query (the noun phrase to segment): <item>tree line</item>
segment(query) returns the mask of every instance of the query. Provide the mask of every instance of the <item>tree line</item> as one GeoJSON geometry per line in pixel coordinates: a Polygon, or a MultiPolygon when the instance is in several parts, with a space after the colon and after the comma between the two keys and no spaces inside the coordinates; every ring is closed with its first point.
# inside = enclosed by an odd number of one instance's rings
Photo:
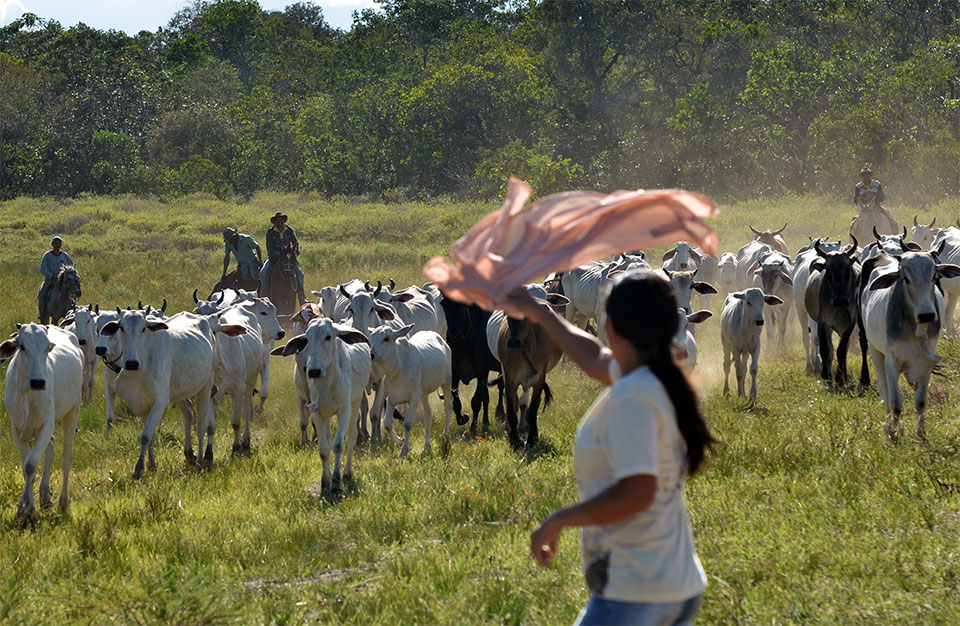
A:
{"type": "Polygon", "coordinates": [[[317,5],[301,1],[281,11],[266,11],[254,0],[195,0],[156,31],[132,35],[80,25],[70,28],[28,13],[0,30],[0,198],[29,195],[212,193],[220,197],[247,197],[261,189],[392,198],[498,196],[511,175],[528,180],[539,194],[573,188],[686,187],[727,198],[814,191],[847,195],[862,164],[871,166],[894,198],[929,203],[960,191],[960,2],[947,0],[380,0],[378,9],[358,12],[349,31],[331,29],[317,5]]]}

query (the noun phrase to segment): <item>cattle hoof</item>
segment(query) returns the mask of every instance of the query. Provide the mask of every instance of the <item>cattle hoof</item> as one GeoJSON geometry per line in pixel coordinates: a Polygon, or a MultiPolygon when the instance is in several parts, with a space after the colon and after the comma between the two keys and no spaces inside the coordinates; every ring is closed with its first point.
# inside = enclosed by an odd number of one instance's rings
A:
{"type": "Polygon", "coordinates": [[[467,424],[470,418],[468,416],[464,415],[457,415],[456,418],[456,422],[458,426],[463,426],[467,424]]]}
{"type": "Polygon", "coordinates": [[[242,455],[243,450],[241,445],[238,444],[233,446],[231,452],[233,456],[238,456],[242,455]]]}
{"type": "Polygon", "coordinates": [[[141,466],[141,468],[136,468],[132,475],[132,479],[135,480],[139,480],[141,479],[143,474],[143,470],[141,466]]]}
{"type": "Polygon", "coordinates": [[[185,459],[188,464],[192,464],[196,463],[196,455],[193,450],[185,451],[185,459]]]}

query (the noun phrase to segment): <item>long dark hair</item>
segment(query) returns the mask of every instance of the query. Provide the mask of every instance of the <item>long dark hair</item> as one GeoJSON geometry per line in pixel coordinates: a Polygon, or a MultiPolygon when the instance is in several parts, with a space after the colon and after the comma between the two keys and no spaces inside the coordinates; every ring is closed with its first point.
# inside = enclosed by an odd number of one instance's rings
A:
{"type": "Polygon", "coordinates": [[[672,357],[671,342],[678,329],[677,303],[671,283],[655,271],[626,272],[615,278],[607,299],[605,311],[616,333],[627,340],[644,355],[647,364],[664,386],[675,409],[678,428],[686,444],[686,463],[689,476],[695,474],[703,461],[706,452],[715,442],[700,411],[696,395],[689,382],[672,357]]]}

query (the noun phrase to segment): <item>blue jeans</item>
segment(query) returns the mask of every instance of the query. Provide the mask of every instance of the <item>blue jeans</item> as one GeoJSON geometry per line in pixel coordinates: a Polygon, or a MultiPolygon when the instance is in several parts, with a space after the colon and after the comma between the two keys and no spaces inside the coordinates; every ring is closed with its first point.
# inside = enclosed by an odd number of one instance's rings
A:
{"type": "MultiPolygon", "coordinates": [[[[273,266],[274,260],[268,258],[260,270],[259,276],[260,286],[260,296],[269,296],[270,280],[270,274],[273,266]]],[[[297,265],[297,274],[299,290],[299,294],[304,300],[304,274],[301,268],[297,265]]]]}
{"type": "Polygon", "coordinates": [[[578,616],[574,626],[586,626],[651,625],[662,626],[671,625],[684,626],[692,624],[702,602],[702,595],[698,595],[683,602],[662,604],[626,602],[610,600],[592,595],[587,605],[578,616]]]}

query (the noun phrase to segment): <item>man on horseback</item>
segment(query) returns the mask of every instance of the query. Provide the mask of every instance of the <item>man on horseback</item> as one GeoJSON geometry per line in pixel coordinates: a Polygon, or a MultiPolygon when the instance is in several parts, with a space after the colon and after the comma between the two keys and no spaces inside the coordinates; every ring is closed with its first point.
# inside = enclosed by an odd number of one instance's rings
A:
{"type": "MultiPolygon", "coordinates": [[[[288,216],[278,211],[269,219],[273,225],[266,233],[266,242],[268,258],[261,269],[259,275],[261,296],[270,296],[270,275],[275,263],[279,262],[283,249],[287,247],[291,248],[298,257],[300,253],[300,246],[294,230],[286,225],[288,216]]],[[[297,281],[297,293],[300,306],[306,302],[304,283],[304,274],[298,263],[296,267],[297,281]]]]}
{"type": "Polygon", "coordinates": [[[863,167],[860,172],[860,182],[856,183],[854,194],[854,203],[858,208],[862,205],[869,206],[875,203],[878,205],[884,201],[885,197],[881,183],[877,180],[873,179],[873,172],[867,167],[863,167]]]}
{"type": "Polygon", "coordinates": [[[853,202],[858,208],[858,215],[851,220],[850,233],[859,241],[871,241],[874,227],[881,234],[897,234],[899,230],[896,220],[880,203],[886,200],[881,183],[873,178],[873,173],[867,166],[860,170],[860,181],[855,186],[853,202]]]}
{"type": "Polygon", "coordinates": [[[237,261],[240,280],[257,281],[262,261],[262,253],[258,243],[249,235],[240,233],[234,227],[227,227],[223,232],[223,239],[225,243],[225,252],[221,282],[226,278],[231,252],[237,261]]]}
{"type": "Polygon", "coordinates": [[[44,254],[41,261],[40,270],[45,278],[37,294],[40,323],[48,323],[46,316],[49,320],[49,315],[45,315],[45,303],[59,273],[62,265],[75,266],[74,262],[66,252],[62,250],[62,239],[58,236],[54,236],[51,241],[52,249],[44,254]]]}

